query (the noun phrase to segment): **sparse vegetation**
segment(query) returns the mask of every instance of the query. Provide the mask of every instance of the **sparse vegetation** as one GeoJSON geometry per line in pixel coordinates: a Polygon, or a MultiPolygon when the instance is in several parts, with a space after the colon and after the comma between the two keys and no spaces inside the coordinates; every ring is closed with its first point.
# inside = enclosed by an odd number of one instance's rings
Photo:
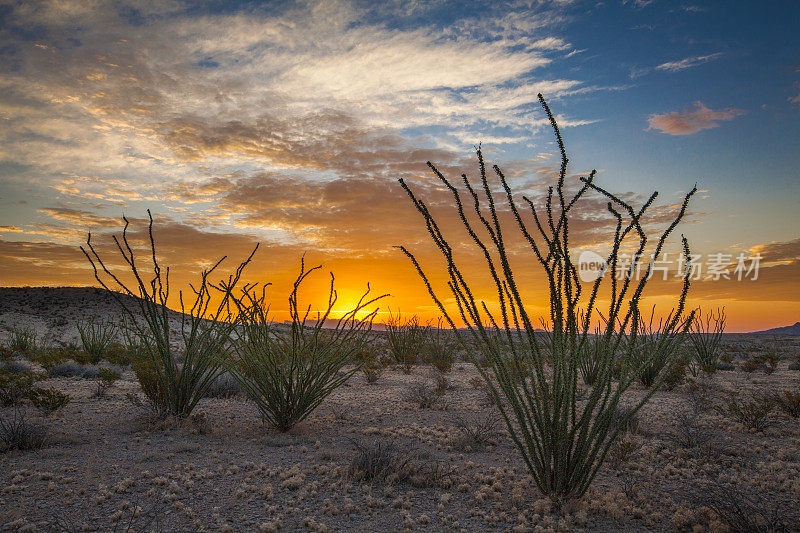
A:
{"type": "Polygon", "coordinates": [[[740,400],[737,393],[732,393],[724,403],[716,406],[716,409],[722,414],[741,424],[749,431],[763,431],[766,427],[768,423],[767,417],[773,410],[775,406],[775,399],[769,395],[755,395],[747,400],[740,400]]]}
{"type": "Polygon", "coordinates": [[[421,381],[412,385],[406,390],[404,398],[407,402],[421,409],[431,409],[439,404],[445,392],[445,388],[421,381]]]}
{"type": "Polygon", "coordinates": [[[118,330],[117,326],[110,321],[92,317],[84,321],[79,321],[76,325],[81,341],[84,353],[88,355],[90,364],[98,364],[112,349],[117,342],[118,330]]]}
{"type": "MultiPolygon", "coordinates": [[[[535,320],[518,287],[507,244],[511,229],[502,227],[480,148],[477,153],[480,170],[479,190],[473,187],[464,175],[463,184],[474,211],[468,219],[460,191],[429,162],[429,167],[452,195],[460,221],[481,254],[485,257],[498,308],[494,312],[475,295],[435,217],[401,178],[400,182],[424,220],[429,233],[446,263],[449,293],[475,344],[490,366],[487,372],[473,355],[472,360],[492,392],[508,430],[538,488],[551,499],[560,501],[586,493],[620,431],[612,427],[612,419],[622,396],[652,360],[634,359],[635,335],[627,335],[628,328],[639,323],[639,303],[652,265],[646,264],[646,275],[634,283],[631,275],[619,282],[612,276],[609,308],[603,314],[606,326],[598,341],[603,343],[602,369],[581,406],[577,384],[578,367],[591,326],[602,275],[591,286],[588,298],[580,300],[583,292],[569,246],[570,211],[590,190],[608,200],[608,210],[616,224],[606,265],[615,273],[620,246],[634,240],[633,272],[648,241],[641,222],[656,193],[639,210],[594,183],[595,172],[583,179],[578,191],[569,197],[565,190],[567,159],[556,121],[540,94],[540,100],[554,130],[563,161],[556,187],[548,189],[544,215],[539,215],[533,202],[523,196],[526,206],[531,209],[538,239],[529,230],[503,173],[493,166],[519,234],[547,277],[550,294],[550,314],[546,350],[535,331],[535,320]],[[511,364],[524,366],[528,375],[521,379],[511,364]],[[619,381],[613,380],[614,365],[619,371],[619,381]],[[544,368],[548,359],[552,368],[544,368]]],[[[436,305],[456,334],[460,336],[451,313],[414,255],[401,246],[418,271],[436,305]]],[[[687,268],[677,307],[661,331],[667,336],[680,329],[690,276],[687,268]]],[[[658,257],[670,234],[681,219],[696,188],[686,195],[672,222],[656,241],[652,257],[658,257]]],[[[648,401],[664,380],[664,373],[655,379],[651,390],[630,410],[632,415],[648,401]]],[[[683,239],[684,258],[689,258],[688,243],[683,239]]]]}
{"type": "Polygon", "coordinates": [[[98,378],[95,389],[94,396],[99,398],[104,397],[107,393],[120,378],[121,377],[119,373],[108,368],[98,368],[98,378]]]}
{"type": "Polygon", "coordinates": [[[6,343],[7,347],[14,353],[19,353],[28,356],[36,354],[40,350],[40,345],[35,328],[28,326],[12,326],[7,329],[8,335],[6,343]]]}
{"type": "Polygon", "coordinates": [[[36,388],[31,389],[29,398],[33,405],[46,416],[49,416],[55,412],[63,408],[69,403],[71,399],[69,395],[53,388],[36,388]]]}
{"type": "Polygon", "coordinates": [[[772,397],[773,402],[784,412],[793,418],[797,418],[800,417],[800,392],[794,392],[786,390],[779,393],[775,393],[772,397]]]}
{"type": "Polygon", "coordinates": [[[371,298],[369,286],[355,306],[340,318],[332,329],[325,329],[326,322],[330,317],[337,300],[333,273],[331,277],[327,308],[312,319],[310,306],[302,310],[298,303],[298,292],[302,284],[319,266],[307,270],[302,259],[300,271],[289,297],[289,310],[291,323],[288,330],[274,327],[270,321],[265,287],[258,293],[255,287],[247,287],[242,297],[235,300],[239,313],[238,321],[241,325],[241,334],[234,346],[235,355],[229,371],[240,383],[250,399],[254,401],[266,421],[281,431],[286,431],[303,420],[320,405],[329,394],[342,385],[359,369],[360,361],[374,317],[378,310],[366,311],[371,306],[386,295],[371,298]],[[358,318],[364,312],[367,316],[358,318]]]}
{"type": "Polygon", "coordinates": [[[420,324],[418,317],[414,316],[404,321],[398,312],[397,316],[392,315],[386,323],[386,331],[389,344],[389,351],[392,361],[403,369],[404,373],[410,373],[414,365],[418,362],[420,355],[425,349],[428,336],[428,328],[420,324]]]}
{"type": "Polygon", "coordinates": [[[132,290],[108,269],[91,242],[91,233],[87,240],[87,249],[80,248],[91,263],[97,281],[116,298],[122,311],[129,315],[130,333],[147,352],[145,358],[137,363],[137,377],[144,374],[148,379],[155,376],[159,386],[154,388],[152,383],[140,383],[150,401],[164,402],[163,408],[178,418],[187,418],[211,385],[224,370],[224,358],[229,349],[231,334],[237,326],[236,320],[225,320],[232,292],[238,283],[244,269],[255,254],[257,246],[246,260],[239,265],[234,274],[215,287],[208,279],[226,257],[216,262],[211,268],[202,271],[199,282],[191,287],[194,294],[193,301],[187,310],[182,290],[177,294],[181,310],[180,349],[176,351],[172,346],[173,337],[170,326],[170,313],[168,306],[170,294],[168,266],[164,273],[158,261],[153,229],[153,218],[148,209],[149,221],[148,234],[154,275],[150,282],[145,281],[135,261],[135,255],[127,236],[129,221],[124,217],[125,224],[122,234],[122,242],[114,235],[114,242],[135,282],[132,290]],[[136,298],[138,313],[130,309],[107,284],[112,282],[123,294],[136,298]],[[216,288],[220,294],[216,308],[211,308],[211,288],[216,288]]]}
{"type": "Polygon", "coordinates": [[[6,452],[12,450],[21,450],[23,451],[41,448],[45,445],[47,437],[47,429],[40,425],[31,422],[26,418],[25,411],[20,409],[14,409],[10,417],[0,416],[0,452],[6,452]]]}
{"type": "Polygon", "coordinates": [[[689,366],[695,376],[701,371],[707,373],[715,373],[720,357],[720,343],[725,329],[726,319],[724,307],[704,314],[701,309],[696,312],[688,330],[688,338],[693,350],[692,364],[689,366]]]}

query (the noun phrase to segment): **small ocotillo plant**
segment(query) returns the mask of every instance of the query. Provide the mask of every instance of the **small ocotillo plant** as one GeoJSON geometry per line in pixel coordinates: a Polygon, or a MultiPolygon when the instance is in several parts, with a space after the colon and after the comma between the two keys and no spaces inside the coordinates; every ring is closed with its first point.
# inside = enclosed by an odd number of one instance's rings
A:
{"type": "MultiPolygon", "coordinates": [[[[466,175],[462,175],[464,194],[428,161],[428,166],[451,194],[460,221],[488,267],[489,279],[496,292],[497,311],[492,312],[486,302],[478,300],[468,280],[466,267],[455,259],[454,249],[425,202],[401,179],[400,183],[423,218],[429,234],[446,264],[447,283],[455,308],[444,307],[444,294],[435,288],[414,254],[401,245],[400,250],[412,261],[430,295],[458,337],[467,345],[454,320],[460,318],[489,367],[483,368],[475,354],[468,352],[496,401],[498,409],[539,490],[556,501],[585,494],[624,424],[614,418],[622,396],[651,360],[633,353],[639,303],[653,264],[642,259],[649,240],[641,220],[657,196],[656,192],[638,209],[594,183],[595,172],[584,178],[576,194],[568,194],[565,189],[567,158],[558,126],[541,94],[539,99],[550,121],[561,152],[561,168],[556,187],[549,187],[543,213],[526,197],[522,198],[531,215],[523,214],[501,170],[494,165],[514,227],[503,226],[488,178],[481,150],[477,149],[480,177],[479,189],[473,186],[466,175]],[[579,406],[578,378],[581,355],[598,309],[598,290],[606,276],[599,276],[584,292],[570,250],[569,233],[572,209],[589,190],[604,196],[616,226],[606,264],[610,273],[616,273],[622,244],[633,243],[635,252],[629,274],[618,281],[614,275],[603,296],[609,305],[602,314],[606,326],[597,339],[604,353],[594,383],[579,406]],[[549,332],[537,335],[533,306],[526,301],[511,264],[521,253],[517,242],[508,247],[512,233],[517,234],[543,271],[549,291],[549,332]],[[645,275],[634,281],[633,272],[645,265],[645,275]]],[[[686,269],[676,308],[661,331],[668,333],[679,329],[690,279],[686,269]]],[[[653,257],[658,257],[668,238],[684,215],[695,188],[684,197],[677,215],[654,243],[653,257]]],[[[632,418],[662,384],[665,372],[660,373],[652,387],[625,415],[632,418]]],[[[690,255],[687,240],[682,238],[683,252],[688,263],[690,255]]]]}
{"type": "Polygon", "coordinates": [[[125,216],[121,242],[114,234],[113,239],[118,251],[134,280],[131,288],[110,271],[93,246],[90,233],[87,239],[87,249],[80,247],[91,264],[97,281],[114,297],[128,318],[129,335],[139,339],[138,343],[144,352],[144,359],[140,361],[142,375],[154,376],[158,385],[147,386],[161,391],[153,397],[164,403],[160,409],[179,418],[187,418],[205,394],[208,388],[224,370],[224,356],[229,349],[231,333],[236,329],[235,320],[222,320],[230,318],[230,293],[238,283],[244,269],[251,260],[258,246],[227,280],[219,285],[221,294],[218,305],[211,308],[211,289],[215,287],[208,279],[226,257],[221,258],[209,269],[202,271],[198,284],[190,286],[194,296],[190,306],[185,305],[183,291],[179,291],[178,296],[181,311],[179,349],[173,348],[170,313],[168,305],[170,295],[169,266],[163,270],[157,259],[152,216],[148,209],[149,222],[148,233],[152,264],[152,277],[149,282],[145,280],[127,236],[129,221],[125,216]],[[110,284],[135,301],[134,307],[122,301],[118,292],[110,288],[110,284]]]}
{"type": "Polygon", "coordinates": [[[313,318],[310,305],[303,310],[298,303],[298,290],[307,277],[322,266],[306,269],[302,259],[300,273],[294,284],[289,299],[290,324],[288,331],[271,323],[269,316],[269,307],[266,300],[266,284],[258,292],[255,286],[246,286],[241,297],[234,299],[239,312],[240,335],[234,344],[234,355],[229,371],[241,384],[248,396],[257,406],[266,422],[281,431],[287,431],[310,415],[330,393],[345,383],[360,367],[377,308],[359,320],[358,315],[386,295],[370,298],[370,285],[355,306],[336,321],[332,328],[324,328],[338,299],[332,272],[327,307],[313,318]]]}
{"type": "Polygon", "coordinates": [[[400,366],[404,373],[408,374],[419,360],[425,347],[425,343],[430,327],[420,323],[417,316],[413,316],[409,319],[403,320],[399,311],[397,316],[391,315],[386,322],[386,333],[389,344],[389,353],[393,362],[400,366]]]}
{"type": "Polygon", "coordinates": [[[708,373],[716,372],[716,366],[719,360],[719,347],[726,324],[725,309],[721,308],[713,312],[713,310],[705,314],[700,310],[695,313],[694,318],[688,331],[688,337],[693,349],[692,363],[690,369],[695,376],[700,371],[708,373]]]}
{"type": "Polygon", "coordinates": [[[642,370],[639,376],[639,382],[645,387],[651,387],[667,365],[674,362],[677,354],[684,342],[684,334],[690,324],[687,320],[681,321],[675,329],[669,330],[665,329],[665,324],[670,324],[672,316],[669,315],[655,323],[655,306],[648,320],[640,315],[635,334],[636,339],[635,353],[642,363],[642,370]]]}
{"type": "Polygon", "coordinates": [[[96,364],[108,354],[117,339],[118,328],[113,322],[93,317],[87,320],[79,322],[76,324],[84,351],[89,357],[90,364],[96,364]]]}

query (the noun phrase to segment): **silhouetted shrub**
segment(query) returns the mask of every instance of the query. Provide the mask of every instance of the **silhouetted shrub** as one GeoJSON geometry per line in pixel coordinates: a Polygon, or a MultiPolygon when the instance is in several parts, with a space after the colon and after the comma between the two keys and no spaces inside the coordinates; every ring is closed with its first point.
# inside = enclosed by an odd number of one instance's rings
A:
{"type": "Polygon", "coordinates": [[[275,327],[268,316],[269,307],[266,301],[266,286],[258,294],[253,286],[242,298],[234,298],[239,312],[240,336],[233,345],[235,354],[229,368],[230,373],[238,380],[249,398],[254,401],[266,421],[281,431],[286,431],[303,420],[321,404],[328,395],[346,382],[359,369],[377,308],[369,313],[364,310],[383,297],[369,298],[370,285],[355,306],[341,317],[330,330],[324,328],[337,300],[332,272],[327,308],[310,320],[310,305],[302,312],[298,305],[298,291],[304,280],[321,266],[306,270],[302,259],[299,273],[289,297],[290,326],[286,329],[275,327]],[[366,312],[366,317],[357,318],[361,312],[366,312]]]}

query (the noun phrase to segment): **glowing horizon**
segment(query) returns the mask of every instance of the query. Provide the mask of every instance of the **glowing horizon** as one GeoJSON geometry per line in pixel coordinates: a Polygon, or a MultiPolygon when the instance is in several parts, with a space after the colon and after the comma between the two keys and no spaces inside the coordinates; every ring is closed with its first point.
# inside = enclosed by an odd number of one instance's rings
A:
{"type": "MultiPolygon", "coordinates": [[[[308,265],[324,265],[304,287],[305,302],[318,307],[327,301],[328,271],[335,273],[341,313],[371,284],[372,294],[392,294],[381,302],[381,318],[390,309],[428,321],[440,315],[411,264],[394,246],[404,245],[417,252],[436,283],[442,283],[441,265],[420,217],[396,180],[402,177],[425,198],[460,247],[467,242],[446,193],[424,164],[430,159],[449,179],[478,174],[473,149],[480,142],[488,163],[502,167],[516,193],[541,201],[559,166],[557,148],[535,95],[542,91],[557,115],[570,159],[570,184],[597,167],[597,183],[640,206],[653,190],[660,191],[651,228],[667,220],[686,191],[700,184],[687,217],[668,244],[671,261],[677,260],[681,232],[708,266],[717,253],[727,258],[729,280],[703,276],[692,285],[688,307],[727,307],[729,331],[757,331],[800,321],[800,156],[795,145],[800,135],[800,42],[791,21],[800,16],[800,6],[700,6],[645,2],[542,1],[530,6],[485,4],[316,2],[238,3],[200,7],[177,3],[164,6],[119,2],[91,4],[69,0],[1,6],[0,120],[0,286],[39,285],[74,286],[95,285],[90,267],[78,248],[90,230],[106,255],[113,251],[110,235],[122,230],[121,214],[130,217],[132,237],[142,244],[148,208],[153,210],[157,245],[164,264],[171,264],[175,288],[185,288],[203,266],[227,254],[229,267],[245,257],[258,241],[262,247],[244,276],[250,281],[272,282],[273,311],[280,316],[303,254],[308,265]],[[759,279],[737,280],[733,270],[738,256],[760,257],[759,279]]],[[[590,196],[575,225],[574,250],[602,250],[609,231],[603,199],[590,196]]],[[[546,292],[535,269],[521,269],[531,307],[547,315],[546,292]]],[[[458,248],[487,301],[494,298],[479,254],[458,248]]],[[[655,282],[647,302],[671,309],[677,284],[655,282]]]]}

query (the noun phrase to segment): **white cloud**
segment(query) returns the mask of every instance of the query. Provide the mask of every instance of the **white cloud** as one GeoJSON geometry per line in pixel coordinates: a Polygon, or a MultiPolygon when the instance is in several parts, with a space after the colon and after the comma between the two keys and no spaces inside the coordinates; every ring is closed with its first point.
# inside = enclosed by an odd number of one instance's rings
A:
{"type": "Polygon", "coordinates": [[[663,63],[655,67],[655,69],[670,72],[676,72],[695,67],[702,64],[717,59],[723,54],[719,52],[701,56],[688,57],[681,60],[668,62],[663,63]]]}

